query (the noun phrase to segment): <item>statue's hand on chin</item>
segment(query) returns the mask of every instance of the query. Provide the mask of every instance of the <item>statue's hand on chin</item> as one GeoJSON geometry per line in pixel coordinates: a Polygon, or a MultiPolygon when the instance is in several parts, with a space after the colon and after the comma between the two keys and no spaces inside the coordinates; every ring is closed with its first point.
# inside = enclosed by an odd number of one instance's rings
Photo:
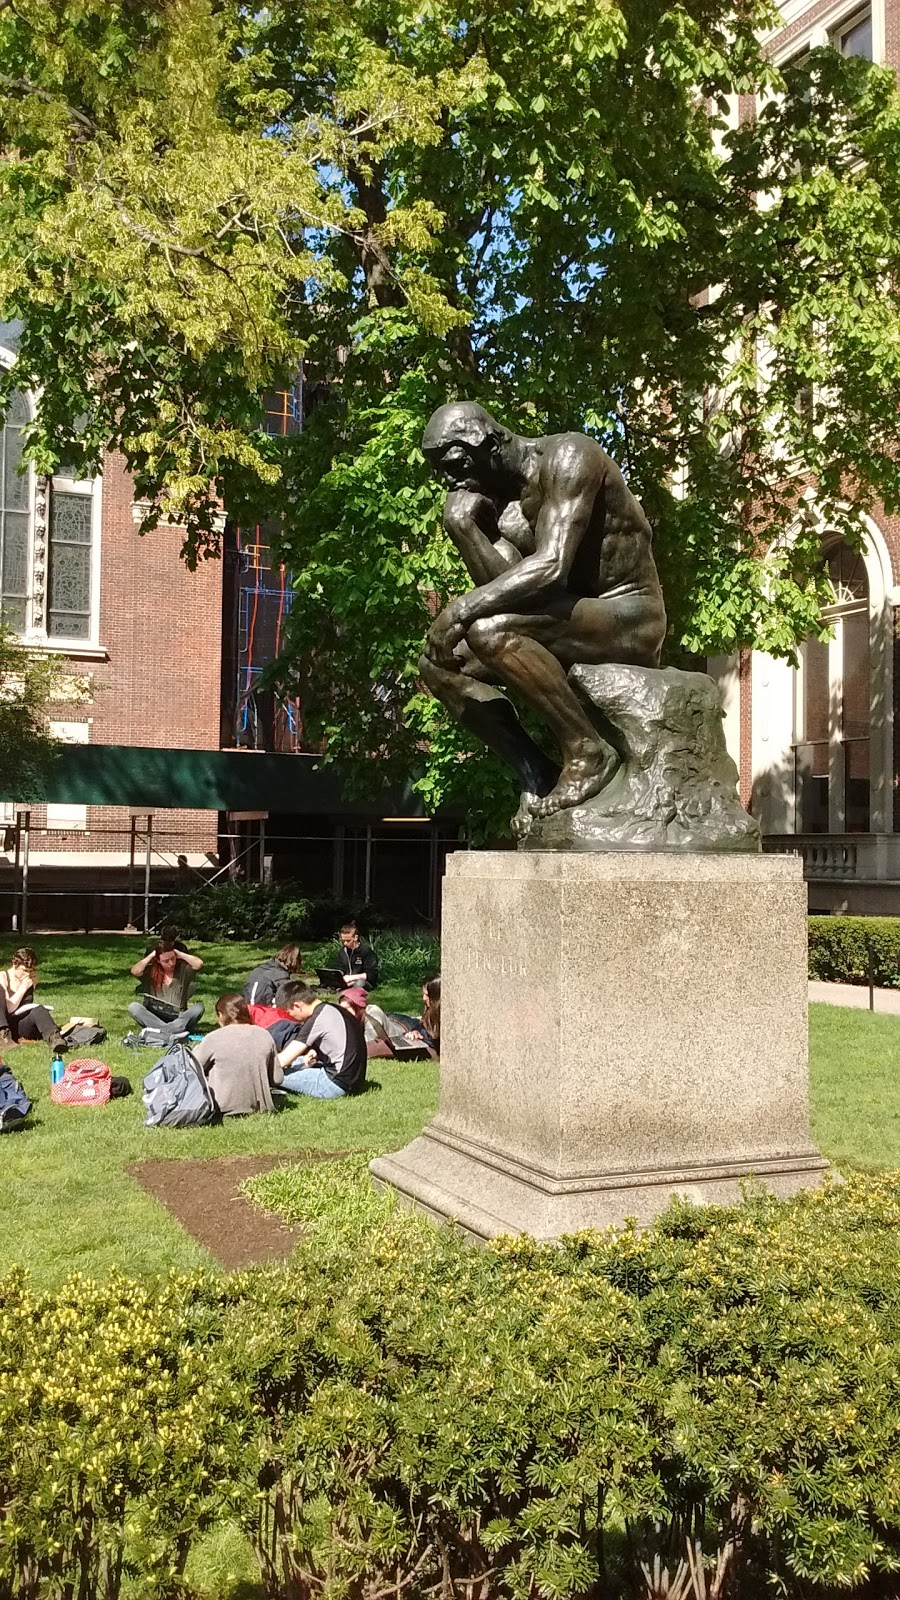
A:
{"type": "Polygon", "coordinates": [[[445,528],[451,531],[455,528],[463,530],[466,525],[474,524],[492,539],[497,537],[497,512],[493,501],[483,494],[466,488],[460,487],[450,491],[446,497],[443,514],[445,528]]]}

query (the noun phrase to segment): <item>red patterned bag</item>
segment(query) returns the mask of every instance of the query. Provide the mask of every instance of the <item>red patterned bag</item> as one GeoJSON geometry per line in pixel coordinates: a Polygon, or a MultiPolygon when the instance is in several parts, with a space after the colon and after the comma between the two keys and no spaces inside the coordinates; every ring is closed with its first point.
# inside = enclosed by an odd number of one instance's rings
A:
{"type": "Polygon", "coordinates": [[[109,1102],[111,1091],[111,1075],[109,1067],[98,1060],[90,1058],[82,1058],[66,1063],[63,1078],[51,1086],[51,1099],[55,1104],[70,1105],[102,1105],[109,1102]]]}

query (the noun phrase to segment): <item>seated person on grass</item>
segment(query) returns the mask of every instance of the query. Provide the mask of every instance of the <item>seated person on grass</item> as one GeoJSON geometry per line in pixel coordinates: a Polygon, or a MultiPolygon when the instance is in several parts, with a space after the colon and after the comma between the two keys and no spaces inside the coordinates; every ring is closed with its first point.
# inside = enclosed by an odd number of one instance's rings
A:
{"type": "Polygon", "coordinates": [[[366,1046],[363,1026],[354,1015],[334,1003],[321,1001],[318,992],[300,982],[283,986],[279,999],[288,1019],[273,1022],[269,1029],[278,1050],[278,1062],[283,1071],[283,1088],[291,1092],[326,1099],[355,1094],[364,1088],[366,1073],[366,1046]],[[297,1037],[302,1028],[305,1037],[297,1037]]]}
{"type": "Polygon", "coordinates": [[[359,986],[368,990],[377,987],[379,976],[378,959],[372,947],[360,934],[355,921],[349,921],[339,929],[339,948],[329,956],[324,969],[340,972],[344,986],[359,986]]]}
{"type": "Polygon", "coordinates": [[[165,1038],[191,1031],[203,1014],[203,1002],[189,1003],[196,975],[203,967],[203,960],[187,951],[176,951],[174,941],[159,939],[149,953],[140,959],[130,970],[138,980],[137,992],[141,999],[128,1005],[129,1013],[139,1026],[159,1030],[165,1038]]]}
{"type": "Polygon", "coordinates": [[[440,1056],[440,978],[430,978],[421,987],[421,1017],[406,1016],[398,1011],[388,1011],[388,1031],[392,1038],[403,1037],[411,1045],[419,1040],[431,1050],[432,1056],[440,1056]]]}
{"type": "Polygon", "coordinates": [[[275,1110],[271,1089],[281,1083],[282,1077],[274,1041],[269,1033],[253,1024],[246,1001],[242,995],[227,991],[216,1001],[216,1013],[219,1026],[197,1044],[194,1055],[207,1076],[212,1092],[222,1116],[241,1116],[259,1112],[271,1112],[275,1110]]]}
{"type": "Polygon", "coordinates": [[[369,1002],[367,991],[359,986],[350,986],[341,991],[338,1003],[363,1025],[368,1059],[385,1058],[394,1058],[394,1049],[389,1026],[389,1020],[382,1008],[369,1002]]]}
{"type": "Polygon", "coordinates": [[[0,973],[0,1047],[41,1038],[57,1053],[69,1048],[68,1042],[62,1034],[48,1009],[34,1001],[34,993],[37,982],[37,955],[31,947],[22,947],[14,953],[9,967],[0,973]]]}
{"type": "Polygon", "coordinates": [[[277,992],[285,982],[293,981],[302,967],[303,957],[299,947],[296,943],[284,945],[271,959],[253,969],[243,986],[243,995],[249,1005],[274,1006],[277,992]]]}

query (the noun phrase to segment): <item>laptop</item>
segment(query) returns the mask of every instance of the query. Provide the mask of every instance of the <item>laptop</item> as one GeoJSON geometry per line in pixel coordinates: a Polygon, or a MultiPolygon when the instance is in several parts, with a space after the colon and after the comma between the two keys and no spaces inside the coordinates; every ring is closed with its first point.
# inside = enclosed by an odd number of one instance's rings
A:
{"type": "Polygon", "coordinates": [[[392,1047],[396,1058],[406,1061],[415,1061],[431,1059],[430,1050],[423,1040],[412,1042],[408,1041],[398,1042],[392,1041],[392,1047]]]}
{"type": "Polygon", "coordinates": [[[348,980],[347,975],[338,969],[326,968],[317,968],[316,972],[321,986],[330,990],[339,990],[346,986],[348,980]]]}
{"type": "Polygon", "coordinates": [[[179,1014],[178,1008],[165,1000],[160,999],[157,994],[141,994],[140,1000],[145,1009],[155,1016],[161,1021],[167,1023],[173,1021],[179,1014]]]}

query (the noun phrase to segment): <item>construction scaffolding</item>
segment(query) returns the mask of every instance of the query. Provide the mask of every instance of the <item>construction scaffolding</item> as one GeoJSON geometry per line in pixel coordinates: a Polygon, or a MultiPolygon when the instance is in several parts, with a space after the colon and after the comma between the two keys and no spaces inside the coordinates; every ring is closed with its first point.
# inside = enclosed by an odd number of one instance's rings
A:
{"type": "Polygon", "coordinates": [[[195,890],[210,891],[227,878],[295,883],[303,895],[328,894],[374,904],[412,923],[435,923],[439,915],[441,881],[448,852],[461,846],[459,824],[395,818],[327,823],[310,818],[302,831],[263,811],[230,812],[221,822],[216,852],[209,848],[209,833],[173,827],[171,812],[160,818],[151,810],[133,812],[129,827],[91,829],[89,859],[47,853],[45,831],[34,829],[32,813],[24,808],[5,832],[0,863],[0,927],[20,936],[37,931],[98,931],[153,932],[166,918],[171,901],[195,890]]]}

